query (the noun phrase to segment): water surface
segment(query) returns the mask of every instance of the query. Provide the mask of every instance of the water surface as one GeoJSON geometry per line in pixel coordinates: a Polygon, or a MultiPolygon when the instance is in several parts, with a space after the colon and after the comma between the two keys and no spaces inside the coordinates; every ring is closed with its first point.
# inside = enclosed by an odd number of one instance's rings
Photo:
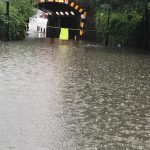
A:
{"type": "Polygon", "coordinates": [[[131,52],[119,49],[105,49],[101,46],[84,42],[63,41],[48,39],[38,39],[32,38],[24,41],[14,42],[1,42],[0,45],[0,150],[150,150],[150,56],[145,54],[131,52]]]}

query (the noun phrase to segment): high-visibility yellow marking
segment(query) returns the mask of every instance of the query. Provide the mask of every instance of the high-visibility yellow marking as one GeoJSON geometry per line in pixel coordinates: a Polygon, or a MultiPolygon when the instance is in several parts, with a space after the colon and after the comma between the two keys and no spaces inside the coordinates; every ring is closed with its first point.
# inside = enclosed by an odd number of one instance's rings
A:
{"type": "Polygon", "coordinates": [[[61,30],[60,34],[59,39],[64,40],[68,40],[69,38],[69,29],[67,28],[61,28],[61,30]]]}
{"type": "Polygon", "coordinates": [[[73,7],[74,7],[75,3],[71,2],[70,6],[73,7]]]}
{"type": "Polygon", "coordinates": [[[84,31],[82,30],[80,30],[80,36],[83,36],[84,31]]]}
{"type": "Polygon", "coordinates": [[[87,14],[86,10],[84,13],[85,17],[87,14]]]}
{"type": "Polygon", "coordinates": [[[83,11],[83,9],[81,7],[79,11],[81,14],[83,11]]]}
{"type": "Polygon", "coordinates": [[[81,21],[80,23],[80,27],[83,28],[84,26],[84,22],[81,21]]]}
{"type": "Polygon", "coordinates": [[[75,7],[76,11],[79,7],[77,4],[75,7]]]}

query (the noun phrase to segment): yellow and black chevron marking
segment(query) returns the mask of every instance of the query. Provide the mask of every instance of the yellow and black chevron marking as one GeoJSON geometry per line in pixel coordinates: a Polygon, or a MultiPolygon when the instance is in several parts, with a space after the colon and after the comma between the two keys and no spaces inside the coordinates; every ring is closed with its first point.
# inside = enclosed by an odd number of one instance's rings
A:
{"type": "Polygon", "coordinates": [[[77,4],[73,2],[69,2],[69,0],[37,0],[37,3],[52,2],[63,3],[67,4],[75,10],[79,12],[81,14],[80,25],[80,37],[84,37],[83,36],[85,32],[85,19],[87,15],[87,13],[84,8],[83,8],[77,4]]]}
{"type": "Polygon", "coordinates": [[[80,13],[85,15],[84,16],[88,15],[87,14],[85,10],[86,9],[84,9],[80,6],[76,4],[73,2],[69,2],[69,0],[37,0],[37,3],[52,2],[56,2],[63,3],[70,5],[70,7],[72,7],[80,13]]]}
{"type": "Polygon", "coordinates": [[[84,14],[86,17],[87,14],[85,10],[86,9],[84,9],[78,5],[73,2],[70,2],[70,4],[68,4],[76,10],[80,12],[78,13],[84,14]]]}
{"type": "Polygon", "coordinates": [[[85,20],[81,19],[80,24],[80,36],[82,37],[84,35],[85,31],[85,20]]]}
{"type": "Polygon", "coordinates": [[[85,32],[85,20],[87,13],[83,8],[73,2],[71,2],[70,5],[72,7],[76,10],[80,12],[78,13],[81,13],[84,17],[83,19],[81,16],[80,25],[80,37],[84,37],[83,36],[85,32]]]}

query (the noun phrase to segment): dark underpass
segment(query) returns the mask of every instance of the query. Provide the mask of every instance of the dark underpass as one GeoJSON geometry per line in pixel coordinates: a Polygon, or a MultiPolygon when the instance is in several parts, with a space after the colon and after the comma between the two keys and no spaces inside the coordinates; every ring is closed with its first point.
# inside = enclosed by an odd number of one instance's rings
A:
{"type": "Polygon", "coordinates": [[[61,28],[69,28],[69,38],[71,39],[75,37],[75,36],[79,37],[79,30],[75,30],[80,28],[79,25],[79,18],[78,20],[77,16],[67,16],[69,17],[61,16],[61,17],[56,15],[54,16],[48,16],[47,32],[47,37],[56,38],[58,38],[60,33],[61,28]]]}
{"type": "Polygon", "coordinates": [[[78,38],[82,38],[84,34],[84,30],[86,13],[85,9],[78,5],[73,2],[52,2],[46,2],[40,1],[38,4],[38,8],[45,12],[45,15],[46,13],[48,19],[47,28],[46,37],[53,38],[59,38],[61,30],[61,28],[65,28],[68,29],[69,37],[69,39],[78,38]]]}

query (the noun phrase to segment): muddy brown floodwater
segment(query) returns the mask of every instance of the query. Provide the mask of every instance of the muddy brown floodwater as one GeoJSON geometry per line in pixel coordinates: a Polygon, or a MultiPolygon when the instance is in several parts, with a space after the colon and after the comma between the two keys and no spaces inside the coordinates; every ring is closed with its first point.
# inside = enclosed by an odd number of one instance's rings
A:
{"type": "Polygon", "coordinates": [[[150,150],[150,55],[117,49],[106,49],[101,46],[84,42],[63,41],[48,39],[41,39],[31,38],[24,41],[14,42],[1,42],[0,45],[0,150],[150,150]]]}

